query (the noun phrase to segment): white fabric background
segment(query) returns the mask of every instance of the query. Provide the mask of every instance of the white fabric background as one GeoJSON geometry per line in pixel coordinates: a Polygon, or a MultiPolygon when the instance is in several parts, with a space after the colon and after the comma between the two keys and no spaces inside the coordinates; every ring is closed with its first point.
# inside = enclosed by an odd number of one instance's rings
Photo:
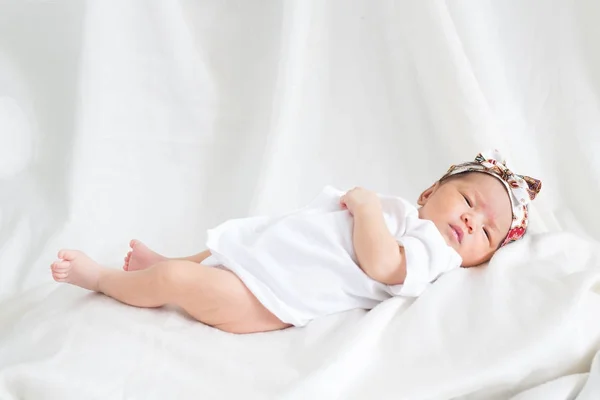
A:
{"type": "MultiPolygon", "coordinates": [[[[338,0],[254,1],[40,1],[0,0],[0,299],[0,393],[2,398],[85,398],[51,373],[58,364],[77,375],[98,398],[164,398],[180,389],[180,398],[246,393],[259,398],[311,395],[315,398],[366,398],[374,393],[395,398],[503,398],[560,376],[589,371],[600,333],[589,317],[598,314],[598,250],[594,240],[600,239],[600,157],[600,72],[600,4],[593,0],[399,1],[338,0]],[[478,291],[471,278],[479,272],[460,273],[421,303],[429,314],[396,300],[366,315],[357,313],[317,323],[306,330],[237,339],[160,312],[124,308],[104,298],[52,284],[47,267],[60,247],[80,248],[103,263],[118,267],[131,237],[139,238],[163,253],[179,255],[201,251],[206,229],[228,218],[290,210],[308,201],[326,184],[348,188],[356,185],[413,199],[455,162],[462,161],[489,147],[501,148],[513,170],[542,179],[545,185],[533,211],[533,231],[556,234],[535,236],[501,257],[489,271],[510,270],[519,278],[519,265],[540,273],[527,281],[542,294],[529,297],[528,287],[490,281],[494,272],[484,274],[479,308],[460,326],[434,324],[438,331],[423,348],[447,339],[447,348],[460,349],[478,317],[489,316],[476,331],[497,343],[505,340],[491,333],[500,316],[509,315],[506,354],[523,357],[523,364],[499,364],[480,374],[501,352],[482,359],[481,348],[461,353],[426,351],[385,338],[391,335],[412,342],[430,325],[451,292],[457,295],[455,307],[472,305],[472,300],[450,284],[453,279],[478,291]],[[99,392],[113,373],[133,368],[147,350],[162,351],[176,338],[183,353],[164,355],[171,369],[191,378],[185,383],[167,380],[157,393],[145,392],[149,371],[125,391],[99,392]],[[524,334],[546,338],[547,354],[542,355],[524,334]],[[108,342],[115,352],[86,350],[85,344],[108,342]],[[77,364],[100,356],[105,355],[89,371],[77,364]],[[471,382],[449,371],[478,372],[471,382]],[[204,343],[187,355],[183,349],[196,346],[191,331],[204,343]],[[565,340],[563,329],[577,331],[576,340],[565,340]],[[540,306],[554,317],[545,320],[535,309],[540,306]],[[60,356],[43,358],[53,345],[60,356]],[[142,331],[147,336],[142,345],[134,339],[142,331]],[[545,270],[561,283],[554,287],[545,270]],[[254,379],[243,373],[256,367],[254,379]],[[34,376],[40,393],[29,385],[34,376]],[[487,294],[498,289],[496,301],[487,294]],[[302,356],[290,350],[299,345],[302,356]]],[[[587,375],[575,375],[557,383],[576,393],[587,375]]],[[[449,308],[456,321],[469,314],[449,308]]],[[[146,365],[164,364],[150,357],[146,365]]]]}

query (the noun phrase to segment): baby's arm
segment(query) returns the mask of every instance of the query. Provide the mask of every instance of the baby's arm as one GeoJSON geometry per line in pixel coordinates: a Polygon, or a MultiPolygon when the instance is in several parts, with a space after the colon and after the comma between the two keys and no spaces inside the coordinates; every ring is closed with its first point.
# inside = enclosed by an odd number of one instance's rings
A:
{"type": "Polygon", "coordinates": [[[403,249],[389,231],[385,222],[380,201],[376,194],[360,188],[356,188],[345,194],[341,199],[342,206],[346,207],[354,217],[353,238],[354,249],[360,268],[371,278],[382,283],[391,285],[404,283],[406,275],[406,263],[403,249]]]}

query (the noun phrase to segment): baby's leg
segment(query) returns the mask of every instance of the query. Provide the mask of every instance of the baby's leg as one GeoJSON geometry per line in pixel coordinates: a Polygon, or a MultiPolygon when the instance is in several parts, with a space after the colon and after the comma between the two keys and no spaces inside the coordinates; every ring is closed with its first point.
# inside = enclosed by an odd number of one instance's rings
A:
{"type": "Polygon", "coordinates": [[[145,269],[159,262],[169,260],[185,260],[200,263],[210,255],[210,252],[207,250],[192,256],[183,258],[168,258],[153,251],[140,241],[135,239],[130,241],[130,247],[131,249],[127,254],[124,260],[123,270],[128,271],[133,271],[145,269]]]}
{"type": "Polygon", "coordinates": [[[56,281],[70,283],[91,290],[103,293],[123,303],[138,307],[158,307],[168,304],[172,304],[181,307],[194,318],[201,322],[228,332],[237,333],[248,333],[277,330],[290,326],[282,322],[266,309],[252,294],[235,274],[226,270],[209,267],[189,261],[175,260],[161,262],[144,270],[128,272],[112,269],[101,266],[79,251],[64,250],[58,253],[61,260],[52,265],[53,276],[56,281]]]}

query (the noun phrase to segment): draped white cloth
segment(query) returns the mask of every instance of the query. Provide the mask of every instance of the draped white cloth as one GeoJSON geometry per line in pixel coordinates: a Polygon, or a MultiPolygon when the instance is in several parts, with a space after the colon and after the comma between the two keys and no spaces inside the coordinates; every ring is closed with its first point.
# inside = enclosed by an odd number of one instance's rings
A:
{"type": "Polygon", "coordinates": [[[597,209],[600,192],[600,64],[598,20],[600,4],[592,0],[574,2],[521,0],[461,1],[422,0],[158,1],[2,0],[0,10],[0,399],[159,398],[310,398],[505,399],[595,398],[600,380],[597,361],[588,378],[595,352],[600,348],[600,252],[600,214],[597,209]],[[512,170],[541,179],[545,183],[532,211],[532,236],[501,251],[487,269],[450,273],[415,303],[397,299],[382,304],[370,313],[354,312],[320,320],[305,328],[245,337],[230,336],[193,322],[173,311],[131,309],[106,298],[51,282],[48,267],[60,247],[80,248],[102,263],[118,267],[131,237],[140,238],[164,254],[183,255],[202,250],[206,230],[228,218],[288,211],[307,202],[328,184],[344,188],[359,186],[414,199],[453,163],[471,159],[478,151],[498,147],[512,170]]]}

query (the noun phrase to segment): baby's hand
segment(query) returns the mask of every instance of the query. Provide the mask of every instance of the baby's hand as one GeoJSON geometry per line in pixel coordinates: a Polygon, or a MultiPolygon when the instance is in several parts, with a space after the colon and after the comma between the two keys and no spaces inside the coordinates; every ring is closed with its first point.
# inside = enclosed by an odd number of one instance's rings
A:
{"type": "Polygon", "coordinates": [[[358,209],[363,208],[375,206],[375,207],[380,208],[381,206],[380,200],[376,193],[362,188],[358,187],[349,191],[344,195],[340,199],[340,204],[342,208],[347,209],[353,215],[358,209]]]}

